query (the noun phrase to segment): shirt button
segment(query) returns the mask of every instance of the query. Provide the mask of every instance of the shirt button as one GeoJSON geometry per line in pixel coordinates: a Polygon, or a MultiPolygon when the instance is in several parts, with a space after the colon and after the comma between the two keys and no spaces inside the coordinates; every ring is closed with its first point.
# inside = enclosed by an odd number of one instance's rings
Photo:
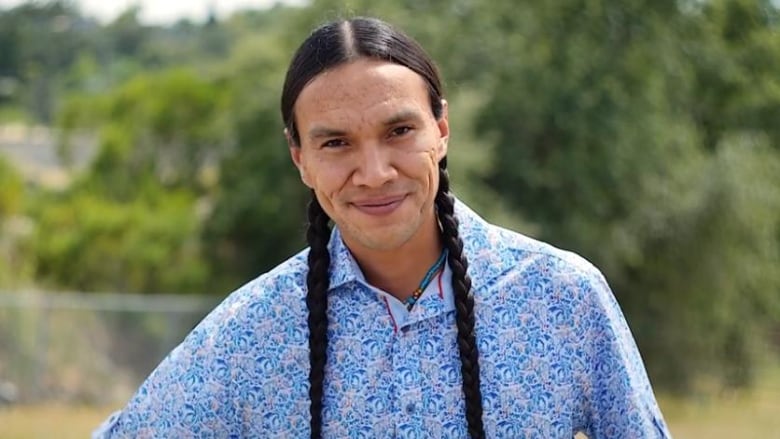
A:
{"type": "Polygon", "coordinates": [[[407,415],[411,415],[415,413],[416,409],[416,407],[414,403],[410,403],[406,405],[405,411],[407,415]]]}

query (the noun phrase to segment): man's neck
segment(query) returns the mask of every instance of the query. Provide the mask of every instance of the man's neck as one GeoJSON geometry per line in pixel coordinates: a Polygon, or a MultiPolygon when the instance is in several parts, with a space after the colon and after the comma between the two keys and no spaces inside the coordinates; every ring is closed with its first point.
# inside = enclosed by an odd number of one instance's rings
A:
{"type": "Polygon", "coordinates": [[[392,295],[402,301],[411,296],[414,290],[418,287],[428,271],[436,262],[442,251],[442,244],[437,222],[435,218],[430,223],[423,226],[416,235],[401,247],[396,249],[383,251],[363,248],[356,248],[351,250],[368,283],[392,295]]]}

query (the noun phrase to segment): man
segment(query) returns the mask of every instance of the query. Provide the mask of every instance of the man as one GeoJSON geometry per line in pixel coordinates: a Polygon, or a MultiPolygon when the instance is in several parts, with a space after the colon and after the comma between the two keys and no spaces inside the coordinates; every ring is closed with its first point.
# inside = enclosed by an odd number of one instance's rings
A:
{"type": "Polygon", "coordinates": [[[379,20],[359,18],[321,26],[306,40],[292,59],[282,94],[282,114],[292,159],[313,196],[309,208],[308,248],[230,295],[152,373],[123,411],[114,414],[96,433],[95,437],[311,437],[570,438],[579,431],[593,438],[653,438],[669,436],[629,329],[602,275],[582,258],[488,223],[452,196],[446,167],[449,130],[447,108],[436,68],[418,43],[379,20]]]}

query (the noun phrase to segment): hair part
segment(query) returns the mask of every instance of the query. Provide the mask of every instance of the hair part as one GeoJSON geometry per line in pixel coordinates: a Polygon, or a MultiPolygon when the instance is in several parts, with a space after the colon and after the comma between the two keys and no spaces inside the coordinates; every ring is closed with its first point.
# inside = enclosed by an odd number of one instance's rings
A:
{"type": "MultiPolygon", "coordinates": [[[[442,86],[438,70],[431,59],[417,42],[385,22],[372,18],[358,17],[353,19],[329,23],[318,28],[304,41],[293,57],[285,79],[281,100],[282,117],[289,136],[296,146],[301,144],[295,122],[294,105],[304,87],[322,72],[362,57],[383,60],[404,66],[419,74],[427,83],[432,113],[437,120],[443,116],[442,86]]],[[[469,437],[481,439],[485,437],[482,415],[479,366],[475,332],[474,301],[468,269],[468,262],[463,250],[463,242],[459,235],[457,219],[454,214],[454,198],[450,192],[446,155],[439,163],[439,186],[435,200],[444,244],[448,250],[448,264],[451,270],[456,309],[457,342],[461,364],[462,383],[469,437]]],[[[318,439],[322,436],[322,416],[325,370],[327,360],[328,292],[330,276],[330,254],[328,248],[331,232],[329,219],[312,191],[308,212],[307,240],[309,245],[306,302],[309,314],[308,319],[310,359],[309,383],[311,438],[318,439]]]]}

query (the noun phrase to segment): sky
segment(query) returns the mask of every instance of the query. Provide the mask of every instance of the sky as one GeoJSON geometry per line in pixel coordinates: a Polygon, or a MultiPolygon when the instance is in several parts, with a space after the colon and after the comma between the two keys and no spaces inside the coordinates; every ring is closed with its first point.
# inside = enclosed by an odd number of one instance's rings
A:
{"type": "MultiPolygon", "coordinates": [[[[203,21],[211,8],[216,12],[218,17],[224,17],[236,10],[252,8],[265,8],[273,5],[278,0],[75,0],[83,14],[94,17],[102,22],[110,22],[130,5],[140,4],[141,8],[140,18],[143,23],[150,24],[168,24],[173,23],[182,18],[188,18],[194,21],[203,21]]],[[[0,9],[7,9],[27,2],[27,0],[0,0],[0,9]]],[[[306,0],[282,0],[281,2],[289,4],[303,4],[306,0]]]]}

